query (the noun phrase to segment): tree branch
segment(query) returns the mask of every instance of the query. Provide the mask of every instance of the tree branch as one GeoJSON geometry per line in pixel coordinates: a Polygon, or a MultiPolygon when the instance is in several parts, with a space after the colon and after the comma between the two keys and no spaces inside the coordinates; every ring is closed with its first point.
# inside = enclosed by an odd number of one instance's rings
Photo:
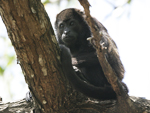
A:
{"type": "Polygon", "coordinates": [[[101,38],[102,36],[103,38],[103,35],[93,23],[94,23],[90,14],[90,10],[89,9],[90,5],[88,1],[89,0],[79,0],[80,4],[83,6],[86,16],[86,20],[91,29],[93,35],[94,41],[95,39],[96,50],[100,64],[102,67],[104,73],[107,79],[113,88],[114,92],[115,91],[117,95],[118,107],[118,109],[117,113],[120,113],[119,110],[120,109],[121,109],[121,113],[132,113],[138,112],[135,108],[133,101],[130,99],[127,93],[128,92],[125,92],[121,84],[113,70],[108,62],[105,57],[105,52],[106,52],[100,44],[101,38]]]}
{"type": "Polygon", "coordinates": [[[86,19],[91,29],[93,35],[96,42],[96,44],[95,44],[97,48],[96,49],[96,53],[97,51],[99,61],[103,69],[103,71],[107,79],[112,86],[117,95],[120,96],[120,95],[125,97],[126,99],[126,95],[128,98],[128,96],[121,86],[122,85],[118,82],[120,81],[118,80],[116,75],[108,62],[105,57],[105,51],[106,53],[105,48],[103,51],[103,47],[100,45],[101,37],[103,37],[103,35],[93,23],[94,23],[90,14],[89,7],[90,5],[87,0],[79,0],[82,6],[84,7],[85,13],[87,16],[87,18],[86,19]]]}
{"type": "Polygon", "coordinates": [[[6,26],[9,37],[16,52],[17,56],[17,60],[21,67],[26,80],[30,88],[32,94],[39,106],[43,111],[48,112],[57,111],[63,104],[65,95],[67,95],[67,90],[66,86],[68,82],[66,80],[63,73],[61,68],[60,55],[59,47],[52,28],[49,18],[45,10],[43,4],[39,1],[41,0],[15,0],[17,1],[11,0],[1,0],[0,3],[0,12],[3,20],[6,26]]]}

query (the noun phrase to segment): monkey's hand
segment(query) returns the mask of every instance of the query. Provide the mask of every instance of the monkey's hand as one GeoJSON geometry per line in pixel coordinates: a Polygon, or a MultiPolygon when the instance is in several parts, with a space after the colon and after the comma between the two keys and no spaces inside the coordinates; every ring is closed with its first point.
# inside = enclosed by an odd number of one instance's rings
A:
{"type": "Polygon", "coordinates": [[[88,37],[87,40],[92,44],[95,49],[97,48],[96,43],[96,41],[94,37],[88,37]]]}
{"type": "Polygon", "coordinates": [[[107,36],[108,38],[107,34],[108,35],[105,31],[101,31],[100,30],[99,35],[101,39],[99,43],[100,44],[100,47],[99,46],[99,45],[96,44],[97,39],[92,36],[92,37],[87,38],[88,42],[89,40],[90,42],[96,50],[96,48],[100,48],[100,49],[100,51],[105,50],[109,47],[106,46],[108,46],[107,41],[108,43],[107,38],[108,40],[107,36]]]}
{"type": "Polygon", "coordinates": [[[107,46],[104,44],[106,43],[101,40],[100,42],[101,48],[101,50],[107,50],[107,46]]]}

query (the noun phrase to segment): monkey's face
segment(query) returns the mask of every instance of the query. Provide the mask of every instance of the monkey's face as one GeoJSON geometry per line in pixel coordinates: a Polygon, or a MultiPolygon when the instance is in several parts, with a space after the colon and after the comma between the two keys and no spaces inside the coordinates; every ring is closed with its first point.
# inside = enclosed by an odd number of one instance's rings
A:
{"type": "Polygon", "coordinates": [[[69,19],[64,21],[60,21],[58,22],[58,26],[60,37],[61,39],[58,40],[62,40],[65,45],[70,46],[76,43],[78,39],[80,32],[80,26],[78,21],[74,19],[69,19]]]}

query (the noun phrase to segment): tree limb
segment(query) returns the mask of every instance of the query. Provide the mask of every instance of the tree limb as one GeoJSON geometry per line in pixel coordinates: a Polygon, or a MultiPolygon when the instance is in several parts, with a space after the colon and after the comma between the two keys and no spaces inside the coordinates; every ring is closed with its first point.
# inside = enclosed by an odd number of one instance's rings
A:
{"type": "Polygon", "coordinates": [[[16,52],[17,56],[17,60],[21,67],[26,80],[30,88],[32,94],[36,101],[36,102],[43,111],[48,112],[56,111],[63,105],[65,95],[67,95],[67,90],[66,86],[68,82],[66,80],[62,71],[61,67],[60,56],[60,52],[59,47],[52,28],[49,18],[46,12],[42,3],[38,0],[0,0],[0,13],[4,22],[6,26],[9,37],[16,52]]]}
{"type": "Polygon", "coordinates": [[[86,16],[86,18],[87,22],[91,29],[93,36],[95,40],[96,46],[97,47],[96,50],[100,64],[101,64],[103,71],[107,79],[112,86],[114,91],[116,92],[117,96],[118,105],[118,109],[117,113],[131,113],[135,112],[133,113],[139,112],[135,107],[134,103],[133,102],[129,97],[127,93],[128,92],[125,92],[121,84],[113,70],[108,62],[105,57],[105,51],[101,45],[100,46],[101,37],[103,37],[103,35],[93,23],[94,23],[90,14],[90,10],[89,9],[90,5],[88,1],[89,0],[79,0],[80,4],[83,6],[86,16]],[[101,50],[103,51],[100,51],[101,50]]]}

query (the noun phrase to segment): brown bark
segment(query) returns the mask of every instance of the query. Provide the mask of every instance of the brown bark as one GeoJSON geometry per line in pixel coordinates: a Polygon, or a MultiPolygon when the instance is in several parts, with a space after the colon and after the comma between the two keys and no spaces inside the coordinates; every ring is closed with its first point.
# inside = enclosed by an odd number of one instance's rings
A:
{"type": "MultiPolygon", "coordinates": [[[[60,51],[48,16],[47,15],[43,6],[39,0],[0,0],[0,14],[7,29],[8,34],[13,46],[14,46],[17,56],[17,61],[21,67],[26,80],[29,86],[34,99],[33,101],[28,103],[24,100],[12,103],[0,103],[0,112],[8,113],[12,113],[20,111],[21,113],[30,112],[34,110],[34,112],[57,113],[101,113],[105,112],[109,113],[116,112],[120,104],[116,104],[116,101],[87,101],[87,97],[86,97],[78,92],[73,90],[70,86],[64,75],[62,71],[60,57],[60,51]]],[[[148,103],[148,104],[136,104],[143,106],[140,111],[149,110],[149,103],[150,102],[143,99],[141,100],[148,103]]]]}
{"type": "Polygon", "coordinates": [[[31,91],[39,105],[42,110],[48,112],[57,111],[62,106],[63,106],[64,97],[66,94],[66,87],[63,83],[67,81],[66,80],[63,75],[61,68],[60,55],[59,47],[52,28],[48,15],[47,15],[43,6],[39,0],[1,0],[0,3],[1,11],[1,15],[4,22],[6,26],[8,34],[13,46],[14,46],[17,56],[17,60],[21,67],[26,80],[26,81],[31,89],[31,91]]]}

